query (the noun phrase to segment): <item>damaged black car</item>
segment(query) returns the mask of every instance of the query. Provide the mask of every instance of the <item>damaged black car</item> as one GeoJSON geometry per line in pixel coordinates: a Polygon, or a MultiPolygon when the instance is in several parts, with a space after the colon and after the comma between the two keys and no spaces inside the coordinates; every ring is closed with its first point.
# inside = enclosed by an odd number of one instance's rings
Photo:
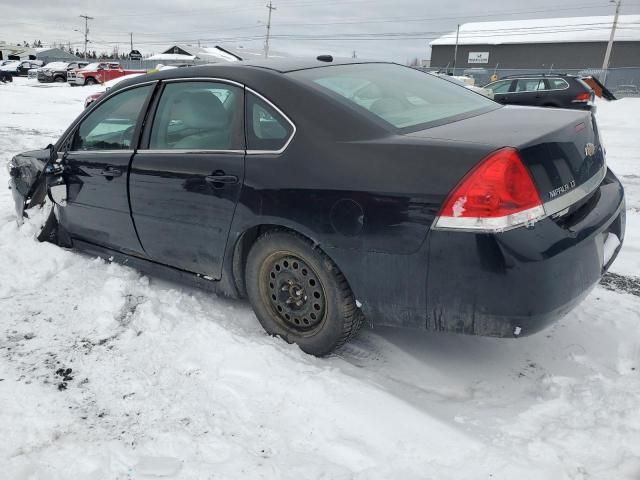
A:
{"type": "Polygon", "coordinates": [[[191,282],[232,297],[247,297],[265,330],[315,355],[327,355],[353,337],[365,318],[368,323],[510,338],[535,333],[570,311],[587,295],[615,259],[625,236],[625,203],[622,185],[606,164],[595,118],[590,112],[501,105],[455,84],[397,64],[334,60],[328,55],[314,60],[261,61],[170,70],[122,82],[79,115],[55,145],[41,151],[22,153],[10,161],[11,183],[19,220],[34,211],[44,212],[38,239],[121,261],[145,271],[191,282]]]}

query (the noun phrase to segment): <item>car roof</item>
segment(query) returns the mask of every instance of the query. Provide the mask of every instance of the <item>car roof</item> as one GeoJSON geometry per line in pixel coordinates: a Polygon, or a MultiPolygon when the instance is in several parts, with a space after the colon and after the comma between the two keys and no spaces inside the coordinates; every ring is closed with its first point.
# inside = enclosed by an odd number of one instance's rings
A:
{"type": "Polygon", "coordinates": [[[388,62],[378,62],[370,60],[362,60],[350,58],[335,58],[331,56],[320,56],[315,58],[298,58],[294,57],[265,59],[255,59],[238,62],[234,62],[233,65],[244,65],[272,70],[283,73],[314,68],[328,67],[334,65],[364,64],[369,63],[390,63],[388,62]],[[322,57],[327,58],[331,60],[318,60],[322,57]]]}
{"type": "Polygon", "coordinates": [[[555,77],[568,78],[578,78],[573,75],[571,75],[564,73],[531,73],[527,74],[506,75],[500,79],[508,79],[529,78],[551,78],[555,77]]]}
{"type": "Polygon", "coordinates": [[[140,83],[155,80],[163,80],[200,77],[205,78],[209,77],[213,78],[223,76],[228,77],[229,80],[238,80],[242,77],[247,78],[248,73],[257,71],[279,75],[295,71],[329,67],[339,65],[368,64],[393,64],[393,62],[374,61],[347,59],[335,59],[329,62],[313,59],[288,58],[284,59],[269,59],[245,61],[219,63],[183,68],[168,69],[130,79],[117,85],[114,91],[140,83]]]}

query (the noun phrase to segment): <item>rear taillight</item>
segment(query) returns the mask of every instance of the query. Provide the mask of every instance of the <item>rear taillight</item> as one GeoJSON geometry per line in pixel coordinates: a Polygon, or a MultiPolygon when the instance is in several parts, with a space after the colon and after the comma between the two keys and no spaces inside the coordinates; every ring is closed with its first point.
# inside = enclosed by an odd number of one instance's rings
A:
{"type": "Polygon", "coordinates": [[[592,97],[592,93],[588,92],[585,92],[578,94],[573,101],[575,103],[580,103],[587,102],[591,101],[592,97]]]}
{"type": "Polygon", "coordinates": [[[490,154],[467,174],[448,196],[434,224],[434,229],[485,231],[493,232],[502,231],[529,224],[545,216],[545,212],[537,189],[529,172],[523,163],[517,150],[512,148],[504,148],[490,154]]]}

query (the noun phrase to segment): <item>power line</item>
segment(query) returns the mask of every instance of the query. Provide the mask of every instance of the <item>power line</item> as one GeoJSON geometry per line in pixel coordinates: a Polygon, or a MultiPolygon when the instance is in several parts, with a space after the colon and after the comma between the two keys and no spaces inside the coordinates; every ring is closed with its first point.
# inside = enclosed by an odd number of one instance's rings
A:
{"type": "Polygon", "coordinates": [[[271,0],[269,0],[269,4],[265,6],[268,10],[268,21],[266,27],[266,36],[264,50],[264,54],[265,58],[268,58],[269,49],[270,33],[271,27],[272,11],[277,9],[273,6],[271,0]]]}
{"type": "Polygon", "coordinates": [[[80,15],[80,18],[84,18],[85,20],[84,41],[84,59],[88,58],[87,57],[87,52],[88,36],[89,32],[88,23],[89,20],[93,20],[95,18],[85,15],[80,15]]]}

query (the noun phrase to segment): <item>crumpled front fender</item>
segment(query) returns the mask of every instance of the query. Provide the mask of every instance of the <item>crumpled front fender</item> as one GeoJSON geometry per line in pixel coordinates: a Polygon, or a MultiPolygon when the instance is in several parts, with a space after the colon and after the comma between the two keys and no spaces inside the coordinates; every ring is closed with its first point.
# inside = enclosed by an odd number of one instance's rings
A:
{"type": "Polygon", "coordinates": [[[9,188],[11,189],[16,211],[18,223],[21,224],[25,215],[25,210],[37,205],[41,205],[45,200],[47,193],[47,184],[46,177],[43,173],[47,165],[51,159],[52,149],[48,147],[45,149],[22,153],[12,158],[8,164],[9,176],[9,188]]]}

